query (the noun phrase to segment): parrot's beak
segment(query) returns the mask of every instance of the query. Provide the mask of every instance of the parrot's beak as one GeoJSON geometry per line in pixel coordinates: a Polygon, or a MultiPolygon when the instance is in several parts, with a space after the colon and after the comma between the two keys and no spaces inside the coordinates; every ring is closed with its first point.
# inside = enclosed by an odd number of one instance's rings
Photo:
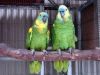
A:
{"type": "Polygon", "coordinates": [[[64,11],[60,11],[60,14],[62,18],[63,18],[65,14],[64,11]]]}
{"type": "Polygon", "coordinates": [[[43,18],[42,19],[45,24],[48,18],[47,16],[43,16],[43,18]]]}

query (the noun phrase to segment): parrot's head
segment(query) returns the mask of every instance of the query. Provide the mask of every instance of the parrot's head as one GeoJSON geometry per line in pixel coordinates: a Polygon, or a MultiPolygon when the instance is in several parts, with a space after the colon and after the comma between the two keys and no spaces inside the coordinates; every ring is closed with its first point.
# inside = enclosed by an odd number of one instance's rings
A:
{"type": "Polygon", "coordinates": [[[48,14],[45,12],[40,12],[38,16],[37,17],[36,22],[35,20],[35,25],[39,30],[40,31],[44,29],[42,28],[47,28],[48,22],[48,14]]]}
{"type": "Polygon", "coordinates": [[[64,5],[60,5],[58,9],[58,13],[57,18],[61,19],[66,20],[70,15],[69,9],[64,5]]]}
{"type": "Polygon", "coordinates": [[[37,20],[43,22],[44,24],[48,22],[48,14],[46,12],[43,12],[39,13],[39,14],[37,18],[37,20]]]}

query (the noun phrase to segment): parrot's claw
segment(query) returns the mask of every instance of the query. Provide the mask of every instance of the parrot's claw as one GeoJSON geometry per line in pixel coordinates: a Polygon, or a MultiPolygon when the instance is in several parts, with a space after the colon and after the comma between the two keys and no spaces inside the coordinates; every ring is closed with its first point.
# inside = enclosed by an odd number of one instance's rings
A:
{"type": "MultiPolygon", "coordinates": [[[[49,53],[45,50],[43,50],[44,55],[47,55],[49,53]]],[[[43,60],[45,60],[45,57],[43,57],[43,60]]]]}
{"type": "Polygon", "coordinates": [[[73,53],[73,49],[71,48],[69,48],[69,53],[72,54],[73,53]]]}
{"type": "Polygon", "coordinates": [[[62,54],[62,53],[60,49],[58,49],[58,52],[61,56],[62,54]]]}
{"type": "Polygon", "coordinates": [[[44,55],[45,54],[47,54],[49,53],[45,50],[43,50],[44,55]]]}
{"type": "Polygon", "coordinates": [[[31,51],[33,55],[35,54],[35,50],[33,48],[31,51]]]}

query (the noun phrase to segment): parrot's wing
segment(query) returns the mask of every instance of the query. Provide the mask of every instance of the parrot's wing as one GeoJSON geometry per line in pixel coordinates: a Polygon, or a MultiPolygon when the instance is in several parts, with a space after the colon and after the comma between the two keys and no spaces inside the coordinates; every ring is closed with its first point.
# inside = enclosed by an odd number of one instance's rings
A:
{"type": "Polygon", "coordinates": [[[48,29],[47,36],[47,43],[49,43],[50,35],[50,31],[48,29]]]}
{"type": "Polygon", "coordinates": [[[50,38],[50,31],[48,29],[47,34],[47,46],[48,46],[50,38]]]}
{"type": "Polygon", "coordinates": [[[77,38],[75,34],[75,28],[73,23],[73,33],[75,42],[77,42],[77,38]]]}
{"type": "Polygon", "coordinates": [[[30,47],[32,36],[32,27],[30,27],[26,35],[26,48],[30,49],[30,47]]]}
{"type": "Polygon", "coordinates": [[[53,24],[53,26],[51,30],[51,36],[52,34],[51,38],[52,42],[51,40],[52,45],[54,41],[54,28],[55,24],[53,24]]]}
{"type": "Polygon", "coordinates": [[[77,39],[77,38],[75,34],[75,29],[72,18],[71,13],[69,17],[70,23],[73,23],[71,24],[73,28],[73,33],[75,41],[76,43],[77,39]]]}

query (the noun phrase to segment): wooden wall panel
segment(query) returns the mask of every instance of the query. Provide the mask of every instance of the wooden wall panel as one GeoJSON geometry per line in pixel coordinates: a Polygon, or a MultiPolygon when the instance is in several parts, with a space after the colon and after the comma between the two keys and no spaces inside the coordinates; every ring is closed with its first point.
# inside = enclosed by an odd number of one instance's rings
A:
{"type": "Polygon", "coordinates": [[[33,5],[33,3],[43,3],[43,0],[0,0],[0,4],[5,5],[33,5]]]}
{"type": "Polygon", "coordinates": [[[96,48],[98,39],[97,36],[96,28],[97,28],[95,24],[94,15],[95,11],[94,10],[94,4],[92,4],[88,6],[81,11],[81,28],[82,32],[81,30],[82,35],[81,33],[82,37],[82,49],[91,49],[96,48]]]}
{"type": "Polygon", "coordinates": [[[36,14],[36,13],[39,11],[35,9],[30,7],[0,7],[0,9],[4,10],[3,11],[3,15],[0,21],[0,26],[2,26],[2,33],[1,38],[2,36],[2,42],[7,44],[12,47],[17,48],[24,48],[25,38],[26,32],[28,28],[32,25],[34,18],[35,20],[36,14]]]}
{"type": "MultiPolygon", "coordinates": [[[[78,7],[76,6],[83,4],[87,2],[87,0],[52,0],[57,4],[66,4],[66,6],[69,2],[71,8],[73,5],[74,7],[78,7]]],[[[44,2],[46,5],[50,5],[50,4],[49,0],[44,0],[44,2]]]]}
{"type": "MultiPolygon", "coordinates": [[[[94,11],[96,7],[94,4],[95,2],[94,0],[93,4],[88,5],[84,8],[82,9],[81,14],[81,31],[82,35],[81,33],[82,37],[81,35],[82,39],[81,37],[82,41],[81,39],[82,45],[82,49],[92,49],[97,47],[98,45],[98,33],[97,30],[98,32],[98,27],[96,26],[98,26],[96,22],[98,22],[94,19],[98,17],[94,15],[96,15],[96,11],[94,11]]],[[[98,61],[87,60],[84,60],[80,61],[76,61],[75,64],[75,73],[74,71],[75,75],[100,75],[100,70],[99,72],[100,68],[100,62],[98,61]]]]}
{"type": "Polygon", "coordinates": [[[29,72],[28,67],[28,63],[24,61],[20,61],[8,60],[0,60],[0,75],[30,75],[29,72]],[[27,68],[26,69],[26,67],[27,67],[27,68]]]}
{"type": "Polygon", "coordinates": [[[96,8],[96,12],[98,12],[94,15],[96,16],[95,19],[97,20],[96,23],[98,28],[96,29],[98,29],[98,33],[99,37],[98,36],[99,40],[99,45],[98,45],[100,48],[100,0],[96,0],[96,6],[97,4],[96,8]]]}

